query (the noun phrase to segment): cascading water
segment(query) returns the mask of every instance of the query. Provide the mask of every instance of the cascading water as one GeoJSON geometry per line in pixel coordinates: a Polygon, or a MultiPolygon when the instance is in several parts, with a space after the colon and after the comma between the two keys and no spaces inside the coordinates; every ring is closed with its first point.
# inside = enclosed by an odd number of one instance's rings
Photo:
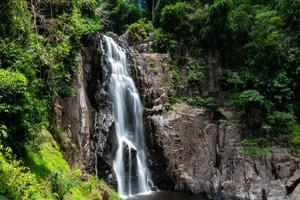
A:
{"type": "Polygon", "coordinates": [[[127,70],[127,59],[125,51],[111,38],[107,36],[103,36],[102,42],[102,46],[104,53],[104,58],[111,69],[111,73],[109,91],[112,104],[112,112],[115,122],[115,129],[117,140],[117,146],[116,151],[113,156],[113,168],[116,175],[118,186],[118,193],[122,196],[129,196],[140,193],[146,193],[151,191],[152,183],[146,161],[144,136],[143,129],[143,121],[142,116],[143,108],[136,88],[135,87],[134,83],[127,70]]]}

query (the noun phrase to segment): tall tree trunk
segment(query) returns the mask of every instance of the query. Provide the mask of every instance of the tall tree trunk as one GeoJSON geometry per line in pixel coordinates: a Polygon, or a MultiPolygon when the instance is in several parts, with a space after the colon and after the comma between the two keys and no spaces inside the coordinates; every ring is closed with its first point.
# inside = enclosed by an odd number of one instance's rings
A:
{"type": "Polygon", "coordinates": [[[155,7],[155,0],[152,0],[152,20],[154,23],[155,15],[155,11],[154,13],[155,7]]]}

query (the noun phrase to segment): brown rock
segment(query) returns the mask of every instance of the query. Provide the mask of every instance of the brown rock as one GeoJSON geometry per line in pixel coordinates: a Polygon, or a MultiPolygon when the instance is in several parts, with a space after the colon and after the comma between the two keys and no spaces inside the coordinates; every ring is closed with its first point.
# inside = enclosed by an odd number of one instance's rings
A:
{"type": "Polygon", "coordinates": [[[300,200],[300,184],[298,184],[298,185],[293,192],[291,196],[291,200],[300,200]]]}
{"type": "Polygon", "coordinates": [[[286,187],[291,188],[296,186],[294,185],[300,182],[300,171],[298,168],[288,180],[286,184],[286,187]]]}

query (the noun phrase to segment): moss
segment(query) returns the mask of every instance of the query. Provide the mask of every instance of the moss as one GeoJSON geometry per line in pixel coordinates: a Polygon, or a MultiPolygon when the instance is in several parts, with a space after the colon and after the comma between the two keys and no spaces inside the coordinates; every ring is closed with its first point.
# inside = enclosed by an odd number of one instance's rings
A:
{"type": "Polygon", "coordinates": [[[43,193],[48,194],[48,196],[57,197],[61,199],[72,200],[98,199],[102,199],[104,193],[112,199],[119,199],[116,193],[106,185],[104,181],[102,181],[91,175],[87,181],[82,181],[82,172],[78,169],[71,170],[68,164],[61,153],[58,145],[55,141],[52,136],[47,130],[43,129],[37,136],[34,141],[26,144],[26,163],[32,171],[32,173],[36,176],[38,180],[44,187],[43,193]]]}
{"type": "Polygon", "coordinates": [[[291,139],[292,143],[296,145],[300,145],[300,123],[295,123],[297,124],[294,124],[291,130],[292,130],[291,139]]]}
{"type": "Polygon", "coordinates": [[[247,138],[242,141],[242,147],[243,151],[248,154],[262,154],[270,152],[273,148],[269,143],[268,143],[266,138],[247,138]]]}
{"type": "Polygon", "coordinates": [[[149,64],[150,68],[156,68],[156,64],[155,61],[151,60],[150,62],[149,60],[149,64]]]}
{"type": "Polygon", "coordinates": [[[94,200],[98,200],[105,199],[102,197],[106,196],[109,196],[111,200],[119,200],[118,194],[107,186],[104,182],[98,179],[93,176],[91,176],[88,181],[84,182],[80,185],[73,187],[68,195],[66,195],[65,199],[83,200],[88,198],[89,199],[94,200]]]}
{"type": "Polygon", "coordinates": [[[215,98],[207,96],[203,95],[205,96],[199,96],[183,97],[181,98],[183,101],[190,105],[195,106],[210,108],[217,108],[218,106],[218,105],[215,98]]]}
{"type": "Polygon", "coordinates": [[[243,147],[243,151],[246,153],[251,154],[262,154],[270,152],[272,149],[272,147],[263,147],[249,146],[245,146],[247,147],[243,147]]]}
{"type": "Polygon", "coordinates": [[[68,163],[64,160],[59,148],[57,144],[54,140],[52,136],[48,131],[44,129],[39,134],[39,138],[33,142],[26,145],[27,155],[28,164],[34,173],[35,172],[38,176],[42,176],[46,173],[50,173],[61,172],[69,173],[70,169],[68,163]]]}

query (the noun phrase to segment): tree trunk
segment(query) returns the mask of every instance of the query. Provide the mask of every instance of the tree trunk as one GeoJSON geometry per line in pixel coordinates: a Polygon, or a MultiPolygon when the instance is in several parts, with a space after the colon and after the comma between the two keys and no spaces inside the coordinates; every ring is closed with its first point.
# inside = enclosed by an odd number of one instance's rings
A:
{"type": "Polygon", "coordinates": [[[152,0],[152,20],[154,23],[155,15],[155,11],[154,13],[155,7],[155,0],[152,0]]]}

